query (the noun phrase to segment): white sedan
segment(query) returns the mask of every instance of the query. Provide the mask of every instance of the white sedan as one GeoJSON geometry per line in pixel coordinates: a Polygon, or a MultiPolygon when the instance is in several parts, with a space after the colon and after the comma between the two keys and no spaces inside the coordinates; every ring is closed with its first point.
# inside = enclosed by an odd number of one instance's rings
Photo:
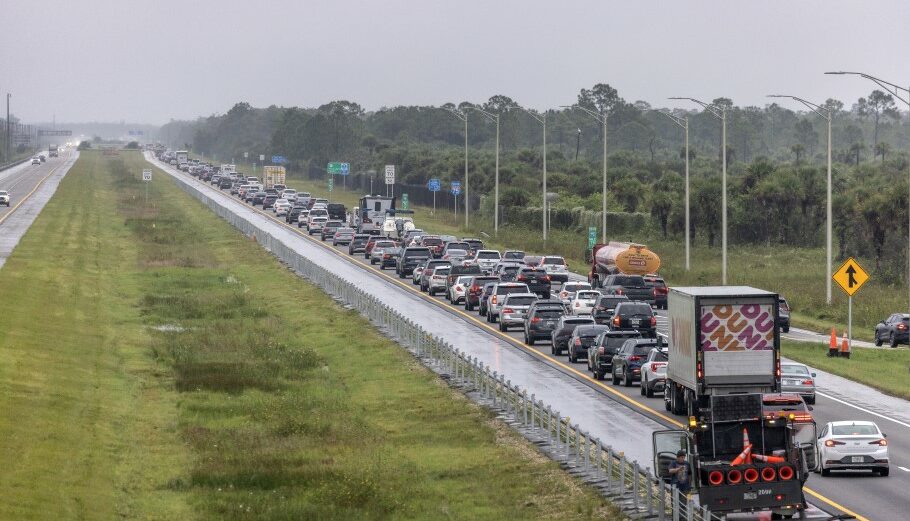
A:
{"type": "Polygon", "coordinates": [[[598,298],[601,295],[599,291],[595,290],[578,290],[575,294],[569,304],[571,313],[574,315],[591,315],[595,304],[598,298]]]}
{"type": "Polygon", "coordinates": [[[829,476],[831,470],[869,470],[886,477],[889,473],[889,464],[888,443],[885,435],[873,421],[837,421],[827,423],[821,430],[817,441],[818,469],[823,476],[829,476]]]}
{"type": "Polygon", "coordinates": [[[285,199],[277,199],[273,205],[273,211],[278,216],[286,215],[287,211],[291,208],[291,203],[285,199]]]}
{"type": "Polygon", "coordinates": [[[587,282],[566,282],[562,287],[557,297],[567,305],[574,297],[576,292],[585,289],[591,289],[591,285],[587,282]]]}
{"type": "Polygon", "coordinates": [[[0,190],[0,205],[4,205],[8,207],[10,206],[10,197],[9,192],[4,190],[0,190]]]}

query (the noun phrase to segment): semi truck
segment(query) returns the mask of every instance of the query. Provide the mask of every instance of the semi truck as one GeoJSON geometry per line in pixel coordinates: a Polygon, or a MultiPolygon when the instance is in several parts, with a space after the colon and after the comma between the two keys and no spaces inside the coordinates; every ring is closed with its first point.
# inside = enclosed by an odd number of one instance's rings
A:
{"type": "Polygon", "coordinates": [[[665,401],[666,410],[688,416],[687,429],[655,432],[653,437],[654,463],[660,477],[669,478],[667,468],[679,450],[685,450],[694,488],[698,491],[699,503],[717,513],[744,512],[770,510],[774,516],[791,515],[806,507],[802,487],[816,463],[811,451],[813,435],[806,437],[805,423],[793,416],[764,416],[762,394],[780,391],[780,334],[775,326],[778,313],[778,294],[750,287],[727,286],[723,287],[672,287],[668,294],[669,343],[665,401]]]}
{"type": "Polygon", "coordinates": [[[58,157],[58,145],[54,144],[50,144],[48,148],[48,156],[51,157],[58,157]]]}
{"type": "Polygon", "coordinates": [[[661,263],[659,256],[644,245],[624,242],[612,241],[605,244],[595,244],[590,252],[591,268],[588,276],[588,280],[592,287],[599,287],[607,276],[619,274],[630,275],[642,275],[655,273],[659,270],[661,263]]]}
{"type": "Polygon", "coordinates": [[[270,189],[275,187],[275,185],[285,185],[286,177],[286,169],[282,166],[263,166],[263,180],[265,189],[270,189]]]}
{"type": "Polygon", "coordinates": [[[178,169],[179,168],[188,162],[188,152],[184,150],[176,151],[175,157],[177,162],[178,169]]]}

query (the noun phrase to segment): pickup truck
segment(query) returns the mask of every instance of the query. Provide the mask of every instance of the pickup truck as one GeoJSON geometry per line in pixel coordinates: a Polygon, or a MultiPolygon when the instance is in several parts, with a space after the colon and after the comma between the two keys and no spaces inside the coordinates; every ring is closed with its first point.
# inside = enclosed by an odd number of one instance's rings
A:
{"type": "Polygon", "coordinates": [[[625,295],[631,300],[645,302],[651,305],[655,305],[655,299],[654,288],[646,283],[643,277],[639,275],[633,275],[616,274],[612,275],[608,275],[603,281],[601,293],[607,295],[625,295]]]}

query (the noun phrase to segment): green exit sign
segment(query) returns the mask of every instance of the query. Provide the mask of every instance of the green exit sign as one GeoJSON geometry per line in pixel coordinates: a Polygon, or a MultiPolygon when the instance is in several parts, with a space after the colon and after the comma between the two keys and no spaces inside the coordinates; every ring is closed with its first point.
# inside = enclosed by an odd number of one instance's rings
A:
{"type": "Polygon", "coordinates": [[[409,201],[408,194],[403,192],[402,196],[402,200],[401,202],[403,211],[404,210],[409,210],[409,201]]]}

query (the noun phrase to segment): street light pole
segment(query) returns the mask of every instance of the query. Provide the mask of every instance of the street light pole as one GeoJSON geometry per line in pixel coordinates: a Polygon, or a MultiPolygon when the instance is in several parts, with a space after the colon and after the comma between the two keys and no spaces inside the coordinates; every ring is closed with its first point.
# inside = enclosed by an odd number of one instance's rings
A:
{"type": "Polygon", "coordinates": [[[11,93],[7,93],[6,98],[6,133],[7,141],[6,146],[7,158],[7,162],[11,161],[11,144],[10,121],[10,103],[11,93]]]}
{"type": "Polygon", "coordinates": [[[608,118],[606,113],[599,113],[584,107],[576,105],[570,106],[563,106],[563,108],[570,108],[582,110],[591,116],[602,125],[603,140],[602,175],[602,224],[601,229],[602,243],[606,243],[607,205],[607,142],[608,118]]]}
{"type": "MultiPolygon", "coordinates": [[[[893,96],[910,107],[910,89],[898,85],[864,73],[854,72],[836,71],[838,72],[827,72],[824,74],[837,75],[857,75],[874,82],[887,91],[893,96]],[[906,97],[901,96],[902,91],[903,92],[906,97]]],[[[908,208],[908,258],[907,271],[908,293],[908,297],[910,297],[910,208],[908,208]]],[[[910,178],[908,178],[908,197],[910,197],[910,178]]],[[[910,175],[910,170],[907,174],[910,175]]]]}
{"type": "MultiPolygon", "coordinates": [[[[469,198],[468,159],[468,121],[466,112],[457,109],[446,107],[441,107],[450,112],[464,122],[464,137],[465,141],[464,150],[464,163],[465,193],[464,202],[465,208],[465,227],[467,227],[469,223],[469,198]]],[[[457,212],[457,196],[456,198],[456,214],[457,212]]]]}
{"type": "Polygon", "coordinates": [[[499,171],[500,149],[500,115],[491,113],[476,107],[466,107],[466,109],[474,110],[480,113],[485,117],[494,122],[496,126],[495,155],[494,208],[494,235],[498,233],[499,211],[499,171]]]}
{"type": "Polygon", "coordinates": [[[778,98],[789,98],[799,102],[827,121],[827,170],[826,233],[826,302],[829,306],[832,302],[832,130],[833,110],[829,107],[823,107],[798,97],[789,95],[770,95],[767,97],[778,98]]]}
{"type": "Polygon", "coordinates": [[[726,108],[717,106],[713,104],[708,104],[693,98],[685,97],[672,97],[668,99],[679,99],[688,100],[698,104],[708,111],[722,122],[722,222],[722,286],[727,284],[727,194],[727,162],[726,129],[726,108]]]}
{"type": "Polygon", "coordinates": [[[547,210],[548,205],[547,198],[547,163],[546,122],[546,113],[538,114],[519,106],[515,106],[519,109],[525,112],[537,121],[542,124],[543,134],[543,159],[542,163],[543,169],[543,181],[542,185],[543,189],[542,206],[542,231],[543,241],[547,240],[548,227],[547,210]]]}
{"type": "Polygon", "coordinates": [[[689,125],[688,116],[681,118],[668,112],[658,111],[661,114],[665,115],[684,130],[685,142],[685,148],[684,152],[685,156],[685,267],[686,271],[690,271],[690,201],[689,168],[689,125]]]}

